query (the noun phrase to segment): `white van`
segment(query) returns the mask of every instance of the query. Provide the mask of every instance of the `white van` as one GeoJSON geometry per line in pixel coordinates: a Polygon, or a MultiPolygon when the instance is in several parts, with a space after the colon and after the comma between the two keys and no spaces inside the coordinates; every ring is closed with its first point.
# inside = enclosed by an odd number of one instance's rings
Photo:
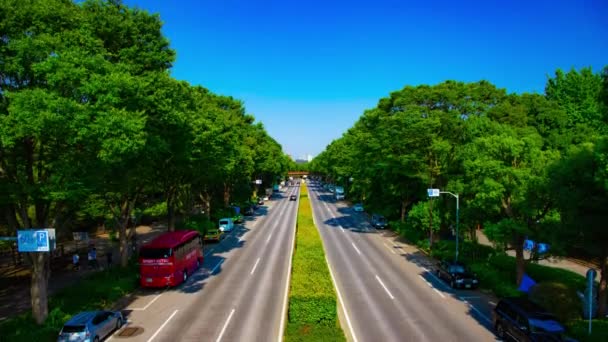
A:
{"type": "Polygon", "coordinates": [[[223,218],[219,220],[219,227],[220,231],[225,232],[229,232],[233,230],[234,228],[234,224],[232,218],[223,218]]]}

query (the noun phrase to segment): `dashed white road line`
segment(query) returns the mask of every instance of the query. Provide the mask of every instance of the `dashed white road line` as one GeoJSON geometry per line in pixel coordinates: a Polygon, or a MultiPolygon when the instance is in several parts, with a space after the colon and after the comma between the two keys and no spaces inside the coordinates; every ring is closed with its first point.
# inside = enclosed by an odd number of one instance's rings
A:
{"type": "Polygon", "coordinates": [[[421,275],[418,276],[431,288],[439,295],[444,299],[446,298],[445,295],[444,295],[439,291],[429,282],[421,275]]]}
{"type": "Polygon", "coordinates": [[[340,292],[329,261],[326,255],[326,261],[334,286],[335,289],[338,296],[339,301],[342,307],[347,324],[348,325],[353,342],[358,342],[357,338],[355,334],[347,311],[345,305],[345,303],[342,296],[340,292]]]}
{"type": "Polygon", "coordinates": [[[162,295],[162,294],[163,293],[159,294],[148,303],[147,305],[142,308],[133,308],[127,310],[139,311],[143,311],[145,310],[153,303],[162,295]]]}
{"type": "Polygon", "coordinates": [[[272,232],[271,232],[266,240],[265,244],[268,244],[272,236],[272,232]]]}
{"type": "Polygon", "coordinates": [[[219,335],[216,341],[216,342],[220,342],[233,315],[235,311],[235,309],[233,308],[230,313],[219,335]]]}
{"type": "Polygon", "coordinates": [[[147,342],[151,342],[160,332],[169,322],[173,317],[177,314],[178,310],[175,310],[169,317],[158,329],[147,341],[147,342]]]}
{"type": "Polygon", "coordinates": [[[214,250],[212,247],[208,252],[204,254],[204,258],[205,257],[212,253],[214,250]]]}
{"type": "Polygon", "coordinates": [[[260,259],[259,257],[256,261],[256,262],[250,273],[250,275],[253,275],[255,271],[255,270],[257,267],[260,260],[260,259]]]}
{"type": "Polygon", "coordinates": [[[396,299],[394,297],[384,284],[378,275],[375,276],[377,280],[381,285],[392,300],[396,299]]]}
{"type": "Polygon", "coordinates": [[[220,260],[216,266],[212,269],[210,273],[213,274],[217,269],[224,261],[225,260],[220,260]]]}
{"type": "Polygon", "coordinates": [[[351,242],[351,243],[353,247],[357,252],[360,256],[361,254],[361,253],[359,249],[358,249],[354,243],[355,242],[351,242]]]}
{"type": "Polygon", "coordinates": [[[390,253],[396,254],[396,251],[395,253],[394,248],[392,248],[385,243],[382,243],[392,252],[390,253]]]}

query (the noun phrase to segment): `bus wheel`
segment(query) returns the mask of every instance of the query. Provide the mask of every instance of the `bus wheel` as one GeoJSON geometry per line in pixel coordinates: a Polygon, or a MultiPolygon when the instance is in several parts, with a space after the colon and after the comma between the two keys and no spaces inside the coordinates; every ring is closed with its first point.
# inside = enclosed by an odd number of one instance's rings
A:
{"type": "Polygon", "coordinates": [[[185,283],[187,281],[188,277],[187,270],[184,270],[183,273],[183,282],[185,283]]]}

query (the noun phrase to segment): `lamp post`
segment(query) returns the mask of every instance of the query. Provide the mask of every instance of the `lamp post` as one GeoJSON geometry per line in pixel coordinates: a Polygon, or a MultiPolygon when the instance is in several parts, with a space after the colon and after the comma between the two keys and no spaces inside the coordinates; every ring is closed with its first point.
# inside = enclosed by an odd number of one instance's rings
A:
{"type": "Polygon", "coordinates": [[[455,258],[455,262],[459,261],[458,260],[459,250],[459,201],[459,195],[446,191],[441,191],[438,189],[428,189],[427,192],[429,197],[439,197],[439,194],[447,194],[451,195],[456,198],[456,243],[455,258]]]}

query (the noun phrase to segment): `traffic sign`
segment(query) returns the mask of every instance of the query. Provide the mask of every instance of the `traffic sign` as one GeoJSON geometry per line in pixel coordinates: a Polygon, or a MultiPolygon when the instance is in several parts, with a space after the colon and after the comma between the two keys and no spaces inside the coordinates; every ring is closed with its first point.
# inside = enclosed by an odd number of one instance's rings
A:
{"type": "Polygon", "coordinates": [[[427,189],[427,193],[429,197],[439,197],[440,195],[440,189],[427,189]]]}
{"type": "Polygon", "coordinates": [[[21,230],[17,231],[18,251],[21,252],[47,252],[51,251],[55,249],[55,229],[49,228],[51,229],[25,230],[21,230]]]}

